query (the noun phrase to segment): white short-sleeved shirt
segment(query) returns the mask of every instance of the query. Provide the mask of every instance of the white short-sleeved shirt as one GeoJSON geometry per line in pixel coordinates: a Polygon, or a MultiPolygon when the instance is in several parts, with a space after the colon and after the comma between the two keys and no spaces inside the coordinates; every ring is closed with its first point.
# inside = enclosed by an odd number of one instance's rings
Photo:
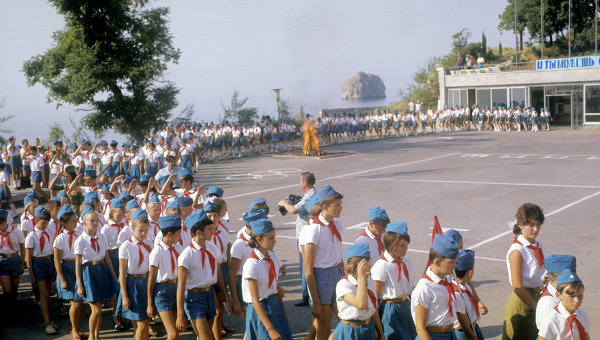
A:
{"type": "Polygon", "coordinates": [[[78,237],[75,243],[75,255],[82,255],[82,264],[90,262],[103,260],[105,258],[106,252],[108,249],[108,243],[106,239],[106,236],[98,232],[97,232],[95,236],[91,236],[85,232],[83,232],[80,237],[78,237]],[[92,238],[94,237],[97,238],[97,242],[99,247],[95,250],[92,246],[92,238]]]}
{"type": "Polygon", "coordinates": [[[219,260],[219,252],[213,243],[207,242],[205,243],[205,247],[202,247],[192,240],[179,256],[178,261],[178,266],[188,269],[188,276],[186,284],[186,289],[201,288],[207,287],[217,283],[218,272],[220,263],[219,260]],[[202,260],[201,248],[206,248],[206,254],[203,262],[202,260]]]}
{"type": "Polygon", "coordinates": [[[30,165],[31,171],[41,171],[41,169],[44,165],[44,157],[38,153],[34,156],[27,156],[27,160],[29,161],[30,165]]]}
{"type": "Polygon", "coordinates": [[[144,241],[140,242],[135,237],[131,237],[119,246],[119,259],[128,260],[127,267],[127,274],[139,275],[148,272],[149,268],[149,261],[150,253],[152,250],[152,245],[144,241]],[[140,260],[140,249],[142,258],[140,260]]]}
{"type": "Polygon", "coordinates": [[[77,231],[77,227],[71,234],[65,229],[55,238],[54,243],[54,248],[62,250],[62,260],[75,260],[74,246],[77,239],[81,234],[81,231],[77,231]]]}
{"type": "MultiPolygon", "coordinates": [[[[338,310],[338,316],[343,320],[351,320],[364,321],[371,318],[376,311],[377,310],[371,298],[371,294],[367,294],[367,309],[361,310],[351,305],[344,300],[344,296],[349,293],[357,294],[357,286],[358,282],[356,278],[349,274],[345,276],[336,284],[336,302],[338,310]]],[[[367,277],[367,289],[375,296],[376,289],[372,277],[367,277]]]]}
{"type": "Polygon", "coordinates": [[[46,229],[47,232],[52,234],[54,239],[55,238],[60,234],[61,229],[60,225],[58,221],[51,218],[48,225],[46,229]]]}
{"type": "Polygon", "coordinates": [[[265,255],[255,248],[244,264],[242,278],[242,293],[244,302],[248,303],[252,303],[252,299],[249,287],[248,279],[252,279],[257,281],[259,293],[259,300],[263,300],[273,294],[277,294],[277,290],[279,271],[282,265],[280,258],[272,251],[268,251],[268,255],[271,259],[275,268],[275,277],[269,286],[269,261],[265,260],[265,255]]]}
{"type": "Polygon", "coordinates": [[[557,289],[549,283],[538,301],[536,309],[536,325],[538,329],[541,329],[543,319],[547,316],[552,313],[553,308],[561,302],[556,298],[557,289]]]}
{"type": "Polygon", "coordinates": [[[212,241],[219,251],[220,252],[221,262],[227,262],[227,254],[228,246],[230,242],[228,233],[225,227],[219,222],[216,230],[212,237],[212,241]]]}
{"type": "MultiPolygon", "coordinates": [[[[470,321],[475,322],[479,320],[477,313],[478,307],[476,303],[474,304],[468,294],[472,295],[472,291],[470,285],[463,285],[454,281],[453,284],[458,287],[459,291],[455,293],[456,297],[462,300],[463,309],[458,312],[468,315],[470,321]]],[[[457,318],[454,323],[454,328],[458,330],[462,330],[463,329],[460,323],[457,318]]]]}
{"type": "MultiPolygon", "coordinates": [[[[579,329],[575,323],[573,323],[573,334],[571,331],[567,323],[567,319],[572,314],[568,312],[560,302],[543,320],[538,335],[550,340],[574,339],[576,340],[580,339],[579,329]]],[[[582,310],[579,309],[575,311],[576,318],[582,325],[586,332],[588,334],[591,327],[591,321],[586,313],[582,310]]]]}
{"type": "Polygon", "coordinates": [[[426,278],[421,278],[418,282],[411,295],[411,312],[414,322],[415,318],[415,309],[418,304],[428,309],[427,322],[427,326],[447,326],[452,325],[457,318],[456,313],[465,310],[461,299],[455,296],[452,300],[452,316],[449,310],[449,296],[445,285],[438,283],[443,279],[451,284],[451,279],[449,275],[444,278],[439,277],[433,273],[430,266],[425,273],[431,280],[431,281],[426,278]]]}
{"type": "Polygon", "coordinates": [[[385,250],[383,257],[374,264],[371,269],[371,276],[373,280],[383,282],[384,286],[381,293],[381,298],[385,300],[399,298],[410,295],[414,285],[410,274],[414,268],[412,264],[408,258],[404,257],[401,258],[402,264],[402,269],[400,281],[398,281],[399,270],[398,269],[398,264],[393,262],[394,258],[385,250]],[[404,267],[406,267],[406,272],[404,271],[404,267]],[[408,278],[406,275],[408,272],[408,278]]]}
{"type": "Polygon", "coordinates": [[[248,244],[250,237],[245,231],[245,228],[240,235],[241,235],[233,244],[230,251],[231,258],[241,259],[241,263],[239,268],[236,274],[236,276],[243,274],[243,266],[249,257],[253,250],[248,244]]]}
{"type": "Polygon", "coordinates": [[[147,239],[154,243],[156,238],[156,237],[160,231],[160,228],[158,222],[154,220],[149,216],[148,215],[149,225],[147,239]]]}
{"type": "Polygon", "coordinates": [[[157,268],[157,273],[156,282],[159,283],[174,279],[176,279],[178,274],[178,263],[177,265],[179,254],[183,253],[183,247],[178,243],[173,243],[171,248],[161,240],[156,248],[155,246],[150,254],[150,265],[157,268]]]}
{"type": "Polygon", "coordinates": [[[108,249],[111,250],[119,248],[119,238],[118,238],[120,231],[123,231],[127,225],[125,218],[119,223],[112,220],[108,220],[108,222],[104,225],[100,231],[101,234],[105,235],[108,243],[108,249]],[[115,226],[122,224],[122,227],[115,226]]]}
{"type": "Polygon", "coordinates": [[[19,244],[25,243],[25,238],[20,230],[9,224],[5,233],[2,233],[4,237],[0,236],[1,238],[7,237],[2,241],[4,241],[0,250],[0,254],[12,254],[16,252],[20,251],[19,244]],[[12,249],[8,242],[9,238],[12,246],[12,249]]]}
{"type": "MultiPolygon", "coordinates": [[[[341,263],[343,259],[342,254],[342,242],[336,237],[332,235],[331,229],[326,225],[330,225],[321,214],[317,218],[313,219],[312,223],[302,228],[300,235],[300,245],[305,245],[311,243],[316,245],[316,251],[314,267],[317,268],[328,268],[333,267],[341,263]]],[[[334,222],[341,237],[344,231],[341,221],[338,219],[334,219],[334,222]]]]}
{"type": "MultiPolygon", "coordinates": [[[[520,242],[521,244],[514,242],[511,245],[507,253],[506,258],[509,280],[510,284],[512,285],[511,271],[509,257],[510,253],[515,250],[518,250],[521,254],[523,258],[522,279],[523,286],[529,288],[535,288],[540,286],[543,282],[543,278],[545,274],[545,269],[539,265],[534,255],[534,250],[526,247],[532,244],[521,235],[517,235],[516,241],[520,242]]],[[[542,248],[542,244],[536,241],[539,247],[542,248]]]]}
{"type": "Polygon", "coordinates": [[[26,234],[30,233],[34,229],[36,222],[34,216],[30,215],[28,212],[24,212],[21,217],[21,231],[25,233],[26,234]]]}
{"type": "Polygon", "coordinates": [[[371,265],[373,266],[376,262],[376,261],[380,259],[383,254],[385,250],[383,244],[383,234],[377,237],[369,230],[367,226],[356,240],[355,244],[367,244],[369,247],[371,258],[371,265]],[[379,239],[381,243],[381,251],[380,253],[378,243],[377,239],[379,239]]]}
{"type": "Polygon", "coordinates": [[[33,257],[42,257],[47,256],[53,254],[53,243],[54,239],[52,233],[47,230],[41,230],[36,227],[33,232],[29,233],[25,239],[25,247],[33,250],[33,257]],[[43,236],[45,241],[43,248],[42,250],[40,239],[43,236]]]}

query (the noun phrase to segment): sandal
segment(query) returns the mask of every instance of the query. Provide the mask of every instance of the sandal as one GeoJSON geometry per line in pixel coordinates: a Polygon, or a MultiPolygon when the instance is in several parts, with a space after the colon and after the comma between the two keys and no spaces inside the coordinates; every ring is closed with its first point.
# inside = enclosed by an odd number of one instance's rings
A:
{"type": "Polygon", "coordinates": [[[53,325],[50,324],[45,327],[45,330],[48,335],[52,335],[57,334],[57,330],[55,329],[53,325]]]}
{"type": "Polygon", "coordinates": [[[83,339],[87,339],[89,338],[89,334],[87,333],[79,333],[80,338],[83,339]]]}
{"type": "Polygon", "coordinates": [[[233,327],[229,326],[223,325],[223,329],[228,333],[232,333],[236,331],[235,330],[233,327]]]}
{"type": "Polygon", "coordinates": [[[127,327],[120,321],[116,322],[114,319],[112,320],[114,327],[114,329],[120,332],[127,330],[127,327]]]}

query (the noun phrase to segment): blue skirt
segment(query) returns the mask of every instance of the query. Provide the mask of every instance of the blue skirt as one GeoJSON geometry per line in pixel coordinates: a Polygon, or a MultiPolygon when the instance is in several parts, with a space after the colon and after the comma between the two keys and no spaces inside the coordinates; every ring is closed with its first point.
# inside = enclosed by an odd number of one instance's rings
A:
{"type": "Polygon", "coordinates": [[[149,163],[147,164],[146,173],[149,175],[153,177],[156,176],[156,175],[158,171],[158,167],[157,163],[149,163]]]}
{"type": "Polygon", "coordinates": [[[19,255],[18,255],[7,258],[0,257],[0,276],[8,276],[12,278],[18,277],[22,274],[20,274],[21,259],[19,255]]]}
{"type": "Polygon", "coordinates": [[[243,307],[247,307],[249,305],[243,300],[242,283],[242,277],[241,275],[237,275],[236,278],[236,292],[238,299],[243,307]]]}
{"type": "Polygon", "coordinates": [[[33,258],[33,272],[37,281],[51,281],[54,279],[55,273],[54,263],[52,257],[49,259],[39,259],[33,258]]]}
{"type": "MultiPolygon", "coordinates": [[[[465,340],[467,339],[464,332],[462,331],[458,331],[454,330],[453,332],[457,340],[465,340]]],[[[475,328],[474,330],[478,340],[484,340],[484,338],[481,330],[478,324],[475,328]]]]}
{"type": "Polygon", "coordinates": [[[148,276],[144,277],[138,278],[131,278],[129,277],[126,279],[127,291],[131,304],[130,309],[123,308],[122,301],[122,290],[119,294],[117,305],[116,314],[117,317],[122,317],[130,320],[141,321],[145,320],[149,318],[146,312],[148,304],[147,296],[148,276]]]}
{"type": "Polygon", "coordinates": [[[7,190],[4,189],[4,186],[0,186],[0,201],[7,200],[12,198],[12,195],[7,185],[7,190]]]}
{"type": "Polygon", "coordinates": [[[122,174],[123,174],[127,176],[129,172],[128,171],[130,166],[129,163],[121,163],[122,171],[123,169],[122,174]]]}
{"type": "MultiPolygon", "coordinates": [[[[456,340],[456,337],[454,332],[447,332],[445,333],[429,333],[430,336],[432,340],[456,340]]],[[[418,336],[414,339],[416,340],[420,340],[419,336],[418,336]]]]}
{"type": "Polygon", "coordinates": [[[75,271],[75,262],[63,262],[61,263],[63,274],[68,284],[68,289],[61,288],[61,281],[59,276],[57,275],[57,293],[59,299],[68,300],[82,301],[84,299],[77,294],[76,278],[75,271]]]}
{"type": "Polygon", "coordinates": [[[98,265],[82,265],[82,277],[86,295],[83,300],[86,302],[95,302],[109,300],[117,294],[118,290],[118,285],[107,265],[103,263],[98,265]]]}
{"type": "Polygon", "coordinates": [[[346,340],[350,339],[355,340],[371,339],[376,340],[377,338],[375,328],[373,322],[363,326],[353,326],[347,325],[340,321],[335,329],[333,337],[334,340],[346,340]]]}
{"type": "Polygon", "coordinates": [[[204,319],[208,319],[216,317],[216,310],[214,289],[211,289],[207,292],[191,292],[186,290],[185,294],[185,298],[184,309],[187,316],[188,320],[204,319]]]}
{"type": "Polygon", "coordinates": [[[107,251],[108,254],[111,261],[112,266],[116,276],[118,278],[120,273],[119,272],[119,267],[118,250],[116,251],[107,251]]]}
{"type": "Polygon", "coordinates": [[[159,283],[155,285],[154,298],[154,303],[156,308],[158,312],[169,311],[176,309],[176,299],[177,283],[168,284],[164,283],[159,283]]]}
{"type": "Polygon", "coordinates": [[[111,164],[112,172],[112,176],[116,177],[120,175],[120,163],[113,163],[111,164]]]}
{"type": "MultiPolygon", "coordinates": [[[[109,165],[106,170],[100,173],[99,176],[111,177],[113,174],[112,169],[112,165],[109,165]]],[[[101,163],[100,165],[100,169],[103,169],[105,165],[101,163]]]]}
{"type": "MultiPolygon", "coordinates": [[[[282,339],[292,339],[292,333],[282,304],[277,295],[278,294],[274,294],[259,302],[272,325],[280,334],[282,339]]],[[[255,311],[252,304],[248,304],[248,308],[246,314],[246,340],[266,340],[270,339],[268,332],[255,311]]]]}
{"type": "Polygon", "coordinates": [[[180,157],[180,167],[186,169],[190,169],[192,168],[191,159],[189,155],[185,155],[180,157]]]}
{"type": "Polygon", "coordinates": [[[410,300],[406,300],[399,303],[389,303],[381,302],[379,305],[379,313],[384,333],[386,339],[410,340],[414,339],[417,335],[414,322],[411,313],[410,300]]]}
{"type": "Polygon", "coordinates": [[[131,165],[128,169],[128,173],[130,177],[134,178],[139,181],[140,177],[140,169],[139,165],[131,165]]]}

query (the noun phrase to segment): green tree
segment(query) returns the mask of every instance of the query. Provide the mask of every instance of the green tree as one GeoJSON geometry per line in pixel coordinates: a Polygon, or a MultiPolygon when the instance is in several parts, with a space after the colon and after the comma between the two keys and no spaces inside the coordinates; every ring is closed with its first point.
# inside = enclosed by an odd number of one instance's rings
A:
{"type": "MultiPolygon", "coordinates": [[[[0,115],[0,134],[5,134],[12,133],[13,131],[5,128],[5,123],[11,119],[15,117],[15,115],[0,115]]],[[[0,135],[0,144],[6,144],[8,140],[3,137],[5,136],[0,135]]],[[[0,109],[4,108],[5,103],[5,99],[3,98],[4,99],[0,99],[0,109]]]]}
{"type": "MultiPolygon", "coordinates": [[[[519,49],[523,50],[523,36],[524,32],[527,27],[526,18],[529,17],[529,12],[533,11],[532,7],[535,7],[535,4],[531,4],[536,0],[508,0],[508,4],[505,8],[502,14],[499,15],[500,22],[497,27],[501,31],[510,31],[515,33],[515,16],[514,3],[517,2],[517,32],[519,39],[519,49]]],[[[539,17],[539,0],[537,7],[539,17]]]]}
{"type": "Polygon", "coordinates": [[[467,46],[469,38],[471,37],[471,32],[466,28],[465,28],[460,31],[452,35],[452,42],[453,52],[457,53],[458,52],[463,52],[462,50],[467,46]]]}
{"type": "Polygon", "coordinates": [[[66,135],[63,129],[59,123],[55,122],[54,123],[50,128],[49,136],[47,140],[45,142],[49,143],[53,141],[54,140],[62,140],[64,144],[65,143],[70,143],[70,140],[66,135]]]}
{"type": "MultiPolygon", "coordinates": [[[[439,98],[439,81],[437,69],[441,64],[442,66],[443,59],[438,57],[432,57],[427,60],[425,65],[412,75],[412,79],[408,86],[406,92],[400,92],[399,94],[402,98],[402,100],[407,102],[411,99],[422,102],[424,110],[431,105],[432,109],[437,107],[437,102],[439,98]]],[[[450,56],[455,56],[451,52],[450,56]]]]}
{"type": "Polygon", "coordinates": [[[481,55],[485,58],[487,58],[487,39],[483,31],[482,30],[481,45],[481,55]]]}
{"type": "Polygon", "coordinates": [[[108,129],[131,136],[140,141],[152,126],[165,123],[170,116],[172,109],[177,106],[176,96],[179,91],[172,82],[164,80],[164,74],[169,63],[177,63],[181,52],[172,46],[172,38],[167,27],[168,8],[142,9],[137,7],[144,5],[145,1],[133,1],[114,0],[92,1],[50,0],[50,2],[65,19],[65,29],[53,34],[54,46],[42,54],[25,61],[23,70],[29,86],[40,84],[48,89],[47,99],[60,105],[65,103],[85,107],[80,110],[85,111],[84,124],[97,134],[108,129]]]}
{"type": "Polygon", "coordinates": [[[282,120],[291,118],[291,108],[288,101],[289,100],[281,99],[279,103],[279,113],[281,117],[282,120]]]}
{"type": "Polygon", "coordinates": [[[250,123],[251,122],[258,117],[257,108],[253,107],[244,107],[249,97],[241,98],[238,90],[236,89],[233,94],[231,98],[229,106],[225,106],[222,102],[221,105],[224,111],[224,120],[237,121],[242,124],[250,123]]]}
{"type": "Polygon", "coordinates": [[[173,118],[170,123],[173,124],[188,124],[192,122],[192,118],[195,113],[194,105],[193,104],[189,104],[184,107],[184,108],[179,114],[178,116],[173,118]]]}

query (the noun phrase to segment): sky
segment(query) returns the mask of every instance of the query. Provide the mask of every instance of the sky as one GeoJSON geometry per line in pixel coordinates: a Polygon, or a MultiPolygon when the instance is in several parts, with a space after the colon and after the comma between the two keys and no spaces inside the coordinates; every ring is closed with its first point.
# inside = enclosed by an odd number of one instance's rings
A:
{"type": "MultiPolygon", "coordinates": [[[[323,108],[381,105],[399,100],[398,91],[406,88],[412,75],[429,57],[446,55],[451,47],[451,35],[467,27],[472,33],[471,41],[480,41],[482,30],[486,35],[489,46],[514,46],[514,36],[507,32],[500,33],[497,28],[499,15],[507,4],[506,0],[407,1],[403,0],[330,0],[324,1],[302,0],[150,0],[148,7],[170,7],[169,25],[174,44],[182,53],[179,63],[170,66],[164,77],[175,82],[180,89],[178,97],[179,106],[172,112],[177,115],[187,104],[193,104],[196,112],[193,118],[198,121],[217,121],[223,114],[221,103],[227,104],[236,88],[248,100],[247,105],[257,107],[259,115],[276,114],[277,107],[271,88],[282,88],[281,96],[290,103],[293,113],[298,113],[300,106],[313,115],[323,108]],[[386,86],[387,99],[365,103],[348,102],[340,100],[342,84],[359,71],[375,74],[382,78],[386,86]]],[[[59,123],[68,134],[73,133],[69,118],[79,119],[85,114],[76,107],[47,102],[47,90],[40,85],[28,87],[21,69],[24,61],[52,47],[52,33],[63,28],[63,19],[46,0],[0,0],[0,96],[5,102],[0,115],[13,114],[17,116],[3,125],[0,129],[10,129],[21,138],[47,138],[52,124],[59,123]]]]}

